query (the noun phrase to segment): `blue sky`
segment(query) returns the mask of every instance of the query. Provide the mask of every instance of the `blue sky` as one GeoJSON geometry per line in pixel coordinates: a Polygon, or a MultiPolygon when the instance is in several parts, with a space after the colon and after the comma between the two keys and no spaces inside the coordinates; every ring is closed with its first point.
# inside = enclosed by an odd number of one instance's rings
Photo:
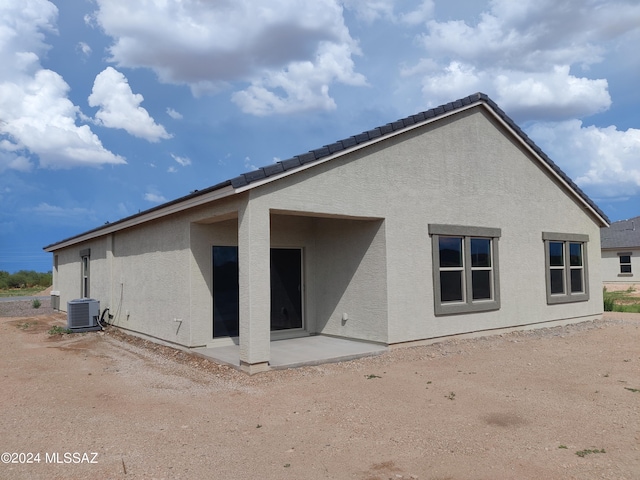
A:
{"type": "Polygon", "coordinates": [[[492,0],[418,0],[414,1],[346,0],[278,0],[215,2],[192,0],[2,0],[0,8],[0,270],[51,270],[51,257],[41,247],[214,184],[244,172],[479,91],[486,93],[615,221],[640,215],[640,54],[640,3],[635,0],[492,0]]]}

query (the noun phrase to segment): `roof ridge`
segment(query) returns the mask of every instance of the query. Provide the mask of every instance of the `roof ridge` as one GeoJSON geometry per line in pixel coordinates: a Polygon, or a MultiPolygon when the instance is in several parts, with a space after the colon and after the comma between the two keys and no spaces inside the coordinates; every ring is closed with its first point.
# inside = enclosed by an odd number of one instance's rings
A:
{"type": "Polygon", "coordinates": [[[117,225],[182,202],[230,186],[235,190],[251,183],[294,169],[332,155],[337,152],[357,146],[407,128],[415,124],[440,117],[473,104],[482,103],[486,105],[520,137],[583,201],[607,223],[611,223],[607,216],[523,131],[486,93],[477,92],[466,97],[434,107],[429,109],[374,128],[310,151],[240,175],[201,190],[196,190],[184,196],[96,228],[44,247],[45,251],[57,245],[117,225]]]}
{"type": "Polygon", "coordinates": [[[640,221],[640,215],[638,216],[632,217],[627,219],[619,220],[611,223],[611,227],[616,224],[619,224],[627,222],[636,221],[640,221]]]}

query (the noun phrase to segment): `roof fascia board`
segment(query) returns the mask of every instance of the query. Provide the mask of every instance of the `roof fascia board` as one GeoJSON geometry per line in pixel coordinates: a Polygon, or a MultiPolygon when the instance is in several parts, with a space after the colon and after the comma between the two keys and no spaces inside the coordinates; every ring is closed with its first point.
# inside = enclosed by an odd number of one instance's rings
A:
{"type": "Polygon", "coordinates": [[[555,178],[595,217],[602,223],[602,226],[608,227],[609,223],[590,205],[575,191],[573,187],[564,180],[524,139],[496,112],[490,106],[483,102],[479,102],[483,105],[488,112],[505,128],[514,136],[517,140],[543,167],[547,171],[555,178]]]}
{"type": "Polygon", "coordinates": [[[394,137],[454,115],[475,107],[484,103],[483,101],[478,101],[461,107],[449,112],[446,112],[438,116],[414,124],[368,141],[356,145],[327,156],[312,162],[307,163],[296,168],[267,177],[263,179],[252,182],[247,185],[236,188],[236,193],[240,193],[267,184],[271,182],[322,164],[372,145],[382,142],[394,137]]]}
{"type": "Polygon", "coordinates": [[[64,248],[99,237],[107,235],[173,214],[217,200],[235,194],[233,187],[229,185],[217,190],[179,202],[146,213],[142,213],[134,216],[85,233],[75,237],[56,243],[44,248],[45,251],[50,252],[64,248]]]}

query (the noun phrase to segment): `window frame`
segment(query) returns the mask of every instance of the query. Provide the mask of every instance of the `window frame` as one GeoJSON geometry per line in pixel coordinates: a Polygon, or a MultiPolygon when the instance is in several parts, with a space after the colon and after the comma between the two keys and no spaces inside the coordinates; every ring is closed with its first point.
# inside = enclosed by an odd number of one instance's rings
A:
{"type": "Polygon", "coordinates": [[[619,272],[618,276],[626,276],[631,277],[633,276],[632,263],[632,252],[618,252],[617,255],[619,258],[619,272]],[[629,262],[623,262],[621,257],[628,257],[629,262]],[[623,271],[623,267],[628,267],[628,271],[623,271]]]}
{"type": "Polygon", "coordinates": [[[434,310],[436,316],[493,311],[500,309],[499,254],[499,240],[501,236],[501,229],[496,228],[439,224],[428,224],[428,232],[431,237],[432,253],[432,265],[434,300],[434,310]],[[440,273],[448,270],[448,267],[440,267],[440,237],[462,238],[462,253],[463,257],[462,266],[457,269],[462,272],[462,285],[463,297],[462,301],[442,302],[442,297],[440,273]],[[471,255],[471,239],[490,239],[491,267],[473,267],[471,255]],[[487,271],[491,272],[490,276],[491,298],[473,300],[473,271],[487,271]]]}
{"type": "Polygon", "coordinates": [[[545,264],[545,272],[546,298],[549,305],[588,301],[590,297],[589,293],[588,256],[588,248],[589,236],[584,234],[572,234],[553,232],[542,232],[542,238],[544,246],[545,264]],[[562,266],[551,265],[550,252],[550,243],[562,243],[563,262],[562,266]],[[562,277],[563,293],[551,293],[551,270],[558,270],[562,271],[562,277]],[[572,271],[582,271],[582,291],[572,292],[572,271]],[[579,244],[581,251],[581,265],[572,265],[571,258],[571,245],[579,244]]]}
{"type": "Polygon", "coordinates": [[[80,256],[81,260],[80,264],[81,268],[80,275],[81,273],[81,298],[90,298],[90,259],[91,249],[87,248],[80,251],[80,256]]]}

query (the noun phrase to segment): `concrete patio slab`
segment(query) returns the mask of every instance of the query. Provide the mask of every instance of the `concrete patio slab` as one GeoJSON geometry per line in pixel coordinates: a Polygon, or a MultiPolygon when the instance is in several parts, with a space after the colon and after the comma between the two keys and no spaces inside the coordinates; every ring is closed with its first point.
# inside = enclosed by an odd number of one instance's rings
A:
{"type": "MultiPolygon", "coordinates": [[[[367,356],[378,355],[387,351],[387,346],[320,335],[312,336],[291,339],[272,341],[270,345],[270,360],[269,364],[272,369],[279,369],[339,362],[367,356]]],[[[194,349],[195,353],[208,357],[218,362],[230,365],[236,368],[240,368],[239,345],[216,347],[206,347],[194,349]]]]}

